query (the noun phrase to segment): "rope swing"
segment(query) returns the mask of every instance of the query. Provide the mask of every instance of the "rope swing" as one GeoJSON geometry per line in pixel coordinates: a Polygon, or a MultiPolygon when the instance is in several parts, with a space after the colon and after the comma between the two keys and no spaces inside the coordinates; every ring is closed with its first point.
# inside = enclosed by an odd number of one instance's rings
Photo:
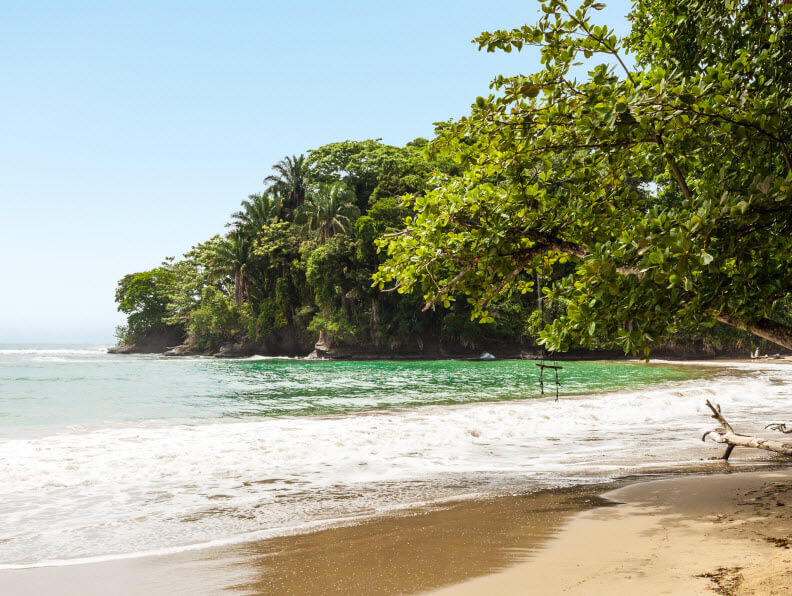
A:
{"type": "MultiPolygon", "coordinates": [[[[545,369],[550,369],[554,371],[555,379],[555,401],[557,402],[559,398],[559,390],[560,384],[558,371],[563,369],[563,366],[558,366],[556,361],[555,352],[553,352],[553,365],[545,364],[546,352],[544,345],[542,345],[541,352],[541,358],[540,363],[535,363],[540,369],[539,382],[541,395],[544,395],[544,381],[543,377],[545,369]]],[[[537,293],[539,304],[542,323],[546,322],[545,321],[544,300],[542,294],[542,284],[543,286],[546,271],[547,259],[545,255],[540,272],[537,276],[537,293]]]]}

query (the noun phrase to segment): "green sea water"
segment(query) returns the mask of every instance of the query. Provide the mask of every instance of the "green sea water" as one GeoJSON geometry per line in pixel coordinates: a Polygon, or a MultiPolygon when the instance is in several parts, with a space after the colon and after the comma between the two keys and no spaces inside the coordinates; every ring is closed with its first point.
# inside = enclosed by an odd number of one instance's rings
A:
{"type": "MultiPolygon", "coordinates": [[[[0,346],[0,432],[23,428],[97,424],[151,420],[177,420],[263,416],[297,416],[339,414],[356,411],[507,400],[521,400],[541,397],[538,366],[532,361],[374,361],[366,362],[314,361],[275,358],[224,360],[209,358],[174,359],[157,356],[107,355],[101,347],[75,346],[0,346]]],[[[691,366],[649,365],[638,362],[562,362],[558,377],[560,395],[614,391],[694,378],[707,372],[691,366]]],[[[554,370],[544,370],[545,395],[556,395],[556,376],[554,370]]]]}
{"type": "Polygon", "coordinates": [[[559,401],[555,401],[555,373],[545,370],[545,395],[540,394],[539,369],[534,361],[401,361],[349,362],[262,358],[232,360],[110,355],[103,346],[4,346],[0,346],[0,569],[67,564],[165,552],[301,532],[426,503],[486,495],[518,494],[543,488],[603,480],[654,466],[697,460],[712,452],[699,439],[711,422],[703,406],[705,399],[719,400],[742,429],[745,420],[772,420],[787,409],[792,393],[792,367],[752,366],[747,370],[644,362],[559,362],[559,401]]]}

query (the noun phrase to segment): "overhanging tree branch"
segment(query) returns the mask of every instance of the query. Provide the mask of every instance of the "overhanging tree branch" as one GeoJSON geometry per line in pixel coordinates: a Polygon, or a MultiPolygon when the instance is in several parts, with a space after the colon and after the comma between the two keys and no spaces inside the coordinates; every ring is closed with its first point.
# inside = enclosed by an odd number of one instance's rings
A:
{"type": "Polygon", "coordinates": [[[738,319],[729,313],[725,311],[718,316],[718,321],[725,324],[745,331],[774,343],[785,348],[792,350],[792,328],[769,319],[764,318],[756,322],[746,322],[738,319]]]}

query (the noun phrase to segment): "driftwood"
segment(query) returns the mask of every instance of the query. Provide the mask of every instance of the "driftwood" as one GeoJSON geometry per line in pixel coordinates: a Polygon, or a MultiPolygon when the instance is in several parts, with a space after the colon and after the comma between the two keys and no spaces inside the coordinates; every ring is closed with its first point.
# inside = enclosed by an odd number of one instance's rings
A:
{"type": "MultiPolygon", "coordinates": [[[[792,442],[755,437],[736,433],[732,427],[725,419],[718,404],[714,405],[708,400],[706,404],[713,413],[712,418],[720,423],[722,427],[706,432],[702,437],[702,442],[708,438],[717,443],[726,444],[726,449],[721,459],[728,460],[735,446],[761,449],[792,457],[792,442]]],[[[766,428],[783,432],[792,432],[783,424],[775,423],[769,424],[766,428]]]]}

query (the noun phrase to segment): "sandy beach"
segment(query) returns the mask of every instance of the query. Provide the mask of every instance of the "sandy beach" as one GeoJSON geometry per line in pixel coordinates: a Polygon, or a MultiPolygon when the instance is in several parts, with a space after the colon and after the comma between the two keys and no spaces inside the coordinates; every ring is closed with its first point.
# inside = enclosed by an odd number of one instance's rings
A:
{"type": "MultiPolygon", "coordinates": [[[[526,373],[517,362],[479,369],[459,363],[325,365],[316,371],[302,362],[256,362],[181,361],[183,369],[172,369],[171,362],[147,359],[111,361],[84,348],[68,352],[31,350],[9,354],[14,375],[39,370],[38,357],[59,358],[78,384],[87,371],[102,377],[101,388],[116,377],[172,379],[179,388],[187,369],[203,384],[231,378],[257,388],[274,373],[295,381],[283,388],[285,398],[297,399],[310,377],[318,395],[325,395],[328,378],[335,378],[341,393],[371,397],[372,378],[398,380],[390,386],[400,395],[411,377],[425,379],[414,394],[436,395],[428,406],[298,417],[271,416],[185,423],[114,425],[24,434],[3,442],[8,482],[3,504],[9,523],[0,538],[6,556],[0,569],[0,594],[311,594],[346,595],[435,594],[792,593],[792,567],[787,548],[792,540],[792,470],[786,461],[759,450],[738,448],[730,463],[717,460],[724,448],[700,441],[702,429],[713,428],[702,402],[715,398],[739,433],[776,435],[763,427],[769,421],[787,419],[791,370],[786,362],[715,362],[715,367],[594,363],[569,364],[568,377],[593,392],[595,383],[616,383],[612,392],[572,394],[559,401],[534,399],[444,404],[449,388],[433,394],[440,365],[463,397],[470,386],[516,389],[526,373]],[[647,385],[631,387],[638,376],[647,385]]],[[[170,399],[167,392],[141,404],[136,416],[150,415],[170,399]]],[[[184,407],[208,407],[190,396],[184,407]]],[[[139,395],[137,382],[119,388],[139,395]]],[[[122,400],[117,407],[134,407],[135,401],[122,400]]]]}
{"type": "Polygon", "coordinates": [[[375,519],[358,525],[329,529],[309,534],[177,554],[70,566],[0,571],[0,594],[140,594],[220,594],[432,594],[438,596],[533,594],[787,594],[792,593],[792,471],[783,469],[681,476],[652,481],[622,482],[619,488],[596,486],[480,501],[465,502],[375,519]]]}
{"type": "Polygon", "coordinates": [[[510,497],[452,503],[373,519],[360,524],[327,529],[311,533],[167,555],[134,558],[95,563],[0,571],[0,594],[50,594],[56,585],[58,594],[170,594],[214,594],[228,591],[243,594],[395,594],[416,593],[504,570],[539,549],[575,514],[590,507],[611,505],[599,496],[604,486],[591,486],[510,497]]]}
{"type": "Polygon", "coordinates": [[[792,535],[792,473],[786,470],[774,471],[697,476],[639,483],[606,493],[605,497],[621,503],[615,507],[594,509],[577,515],[546,547],[528,560],[505,571],[432,592],[436,595],[521,594],[708,594],[792,594],[792,555],[788,549],[792,535]]]}

